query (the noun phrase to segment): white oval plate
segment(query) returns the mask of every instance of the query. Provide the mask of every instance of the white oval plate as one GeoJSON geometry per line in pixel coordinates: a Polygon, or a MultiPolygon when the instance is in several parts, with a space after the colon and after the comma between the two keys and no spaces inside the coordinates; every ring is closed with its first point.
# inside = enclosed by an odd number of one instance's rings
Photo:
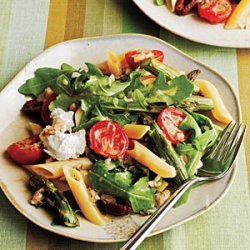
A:
{"type": "MultiPolygon", "coordinates": [[[[77,67],[82,67],[84,62],[98,63],[106,59],[106,50],[112,50],[119,54],[128,50],[136,48],[157,49],[164,51],[168,59],[168,64],[176,68],[187,72],[198,68],[202,71],[201,78],[206,79],[214,83],[219,90],[223,92],[225,102],[235,120],[240,120],[240,109],[239,104],[231,86],[225,79],[213,70],[184,54],[170,45],[159,39],[143,35],[127,34],[129,35],[122,35],[82,39],[69,41],[58,44],[46,50],[27,65],[9,84],[0,94],[0,106],[4,107],[4,111],[0,112],[0,166],[1,188],[14,207],[27,218],[43,228],[58,234],[75,239],[93,242],[114,242],[123,241],[147,218],[142,216],[137,215],[112,218],[108,225],[103,227],[92,224],[80,216],[80,227],[74,228],[68,228],[64,226],[51,226],[53,217],[49,212],[44,209],[37,209],[28,203],[32,193],[28,190],[27,184],[28,182],[28,174],[19,166],[13,163],[8,157],[5,151],[8,145],[24,138],[28,137],[27,126],[27,118],[20,114],[20,110],[25,101],[25,97],[18,93],[17,88],[27,79],[33,76],[35,69],[46,66],[49,67],[58,67],[65,62],[77,67]]],[[[235,169],[230,176],[219,181],[201,186],[192,191],[189,202],[182,206],[171,211],[157,226],[154,230],[151,235],[153,235],[167,230],[196,217],[218,202],[229,188],[234,178],[235,169]]]]}
{"type": "Polygon", "coordinates": [[[170,12],[166,6],[158,6],[154,4],[154,0],[133,0],[136,5],[150,18],[159,25],[175,34],[187,39],[201,43],[218,46],[224,47],[241,48],[250,48],[250,29],[246,30],[227,30],[223,28],[223,24],[212,25],[201,19],[195,14],[192,14],[184,16],[179,16],[175,14],[170,12]]]}

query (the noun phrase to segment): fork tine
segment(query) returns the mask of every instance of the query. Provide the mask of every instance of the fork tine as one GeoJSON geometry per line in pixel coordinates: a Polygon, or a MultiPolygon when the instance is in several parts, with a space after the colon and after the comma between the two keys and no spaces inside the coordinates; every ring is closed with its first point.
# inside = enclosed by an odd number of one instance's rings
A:
{"type": "MultiPolygon", "coordinates": [[[[232,132],[233,121],[231,121],[226,127],[221,134],[220,142],[217,145],[214,149],[210,156],[210,158],[214,158],[216,154],[217,155],[220,151],[220,150],[224,145],[224,141],[229,137],[227,136],[231,135],[226,133],[231,130],[232,132]]],[[[234,125],[235,127],[235,124],[234,125]]]]}
{"type": "Polygon", "coordinates": [[[247,130],[247,126],[245,125],[242,130],[242,133],[240,128],[243,126],[240,126],[237,132],[237,137],[236,135],[232,142],[227,154],[225,156],[223,160],[226,161],[228,161],[230,158],[233,163],[235,159],[241,146],[245,136],[247,130]],[[232,154],[232,158],[230,157],[232,154]],[[240,133],[241,131],[241,135],[240,133]]]}
{"type": "Polygon", "coordinates": [[[217,156],[219,161],[220,160],[224,159],[228,156],[230,156],[229,153],[230,152],[231,154],[231,149],[233,148],[238,137],[239,133],[241,130],[241,125],[240,123],[238,127],[238,123],[236,122],[233,127],[228,136],[223,146],[223,151],[217,156]]]}

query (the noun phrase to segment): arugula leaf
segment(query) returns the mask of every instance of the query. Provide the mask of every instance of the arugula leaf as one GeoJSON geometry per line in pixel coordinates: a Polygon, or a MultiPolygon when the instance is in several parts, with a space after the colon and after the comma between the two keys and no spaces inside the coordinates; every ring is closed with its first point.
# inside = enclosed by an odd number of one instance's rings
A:
{"type": "Polygon", "coordinates": [[[70,110],[69,109],[69,106],[73,103],[77,102],[78,100],[78,98],[77,97],[73,97],[66,95],[68,94],[61,93],[63,94],[59,94],[54,101],[51,102],[49,106],[49,110],[51,111],[56,108],[60,108],[66,111],[70,110]]]}
{"type": "MultiPolygon", "coordinates": [[[[19,87],[18,91],[22,94],[27,95],[31,95],[36,97],[44,91],[47,87],[51,86],[53,90],[53,85],[56,85],[56,83],[57,79],[60,75],[64,75],[68,77],[71,77],[73,72],[76,71],[74,68],[67,66],[64,63],[62,66],[63,70],[54,68],[50,68],[46,67],[37,69],[35,72],[35,77],[32,78],[27,80],[24,84],[19,87]]],[[[55,86],[56,90],[58,88],[55,86]]]]}
{"type": "Polygon", "coordinates": [[[166,105],[171,105],[175,104],[176,105],[181,103],[187,98],[191,96],[194,88],[194,84],[190,81],[189,81],[185,75],[178,76],[167,82],[164,73],[160,72],[159,73],[152,87],[148,96],[147,97],[147,101],[150,103],[158,103],[162,102],[168,104],[166,105]]]}
{"type": "Polygon", "coordinates": [[[151,90],[152,94],[153,93],[152,95],[154,95],[154,93],[158,90],[166,90],[168,87],[168,85],[165,77],[163,73],[161,71],[154,82],[153,86],[151,90]]]}
{"type": "Polygon", "coordinates": [[[85,73],[81,72],[80,76],[76,77],[72,85],[73,85],[72,87],[74,90],[76,94],[80,94],[84,91],[85,83],[85,82],[88,78],[88,77],[85,73]]]}
{"type": "Polygon", "coordinates": [[[51,86],[53,90],[56,94],[64,93],[70,96],[74,95],[73,94],[73,88],[72,90],[70,83],[70,79],[65,75],[63,74],[59,76],[56,80],[56,84],[55,84],[51,86]]]}
{"type": "Polygon", "coordinates": [[[91,187],[98,191],[101,194],[109,194],[115,197],[119,197],[128,200],[130,203],[133,211],[137,213],[138,212],[147,210],[153,208],[155,204],[154,197],[154,193],[153,189],[148,186],[148,177],[141,177],[133,186],[132,182],[133,178],[132,174],[128,171],[118,173],[112,170],[109,172],[103,160],[98,160],[90,171],[89,174],[89,178],[91,185],[91,187]]]}
{"type": "Polygon", "coordinates": [[[185,100],[186,98],[191,96],[194,89],[194,85],[190,80],[189,81],[185,75],[181,75],[181,76],[176,77],[168,82],[169,87],[164,91],[165,94],[170,96],[174,101],[175,104],[179,104],[185,100]]]}
{"type": "MultiPolygon", "coordinates": [[[[147,108],[148,104],[144,96],[140,90],[138,89],[136,89],[132,94],[132,99],[135,104],[136,102],[138,106],[139,103],[139,106],[143,109],[147,109],[146,106],[147,108]]],[[[131,104],[129,103],[128,103],[128,106],[131,106],[132,102],[131,104]]]]}
{"type": "Polygon", "coordinates": [[[91,104],[85,100],[81,100],[81,105],[83,112],[84,110],[83,115],[79,126],[76,127],[72,130],[77,131],[81,129],[86,129],[90,128],[93,124],[99,121],[106,120],[111,120],[117,123],[121,126],[135,122],[138,120],[138,115],[133,115],[128,112],[124,112],[117,114],[113,114],[107,111],[104,107],[100,106],[99,106],[96,101],[96,104],[91,104]]]}
{"type": "Polygon", "coordinates": [[[86,94],[87,93],[94,95],[111,96],[112,96],[122,91],[124,91],[126,87],[128,87],[130,83],[129,82],[125,82],[115,81],[111,82],[109,77],[108,76],[100,77],[94,76],[90,76],[90,78],[85,84],[85,86],[83,90],[86,94]]]}
{"type": "Polygon", "coordinates": [[[212,146],[215,142],[217,138],[219,133],[215,127],[213,123],[208,117],[198,113],[192,112],[190,112],[193,117],[199,125],[201,128],[202,132],[203,133],[192,141],[193,145],[200,151],[204,151],[208,148],[212,146]]]}
{"type": "Polygon", "coordinates": [[[126,89],[125,91],[127,96],[130,97],[132,92],[137,89],[138,89],[143,92],[149,92],[147,88],[142,84],[140,80],[140,76],[146,73],[146,71],[144,70],[135,70],[137,71],[132,71],[129,76],[129,80],[130,84],[129,85],[126,89]]]}
{"type": "Polygon", "coordinates": [[[87,99],[81,99],[81,104],[80,106],[83,111],[83,113],[80,124],[82,124],[82,123],[87,121],[89,119],[89,115],[93,106],[95,102],[93,99],[89,99],[85,98],[87,99]]]}
{"type": "Polygon", "coordinates": [[[191,137],[191,141],[192,140],[197,137],[201,135],[201,130],[198,124],[194,118],[187,112],[186,113],[183,109],[182,111],[185,113],[186,117],[185,118],[182,122],[179,127],[182,130],[192,130],[193,132],[191,137]]]}
{"type": "Polygon", "coordinates": [[[192,144],[186,144],[180,143],[178,144],[177,145],[177,152],[181,155],[183,155],[187,156],[188,160],[187,164],[185,165],[189,178],[193,178],[197,171],[197,167],[200,160],[202,156],[202,152],[199,151],[194,148],[192,144]]]}
{"type": "Polygon", "coordinates": [[[82,129],[88,129],[94,124],[97,122],[105,120],[110,120],[109,117],[108,117],[103,114],[102,113],[97,105],[94,105],[92,109],[91,108],[90,119],[87,121],[81,121],[80,125],[73,128],[73,131],[78,131],[82,129]]]}
{"type": "Polygon", "coordinates": [[[132,208],[134,212],[145,211],[149,209],[154,207],[154,193],[153,189],[149,187],[148,183],[149,181],[148,177],[141,177],[130,189],[129,200],[131,204],[132,208]]]}
{"type": "Polygon", "coordinates": [[[61,66],[61,70],[64,71],[69,71],[73,72],[77,70],[76,69],[70,65],[66,63],[63,63],[61,66]]]}
{"type": "Polygon", "coordinates": [[[106,109],[100,106],[99,105],[99,109],[103,115],[107,117],[113,121],[117,123],[122,127],[127,124],[129,124],[137,121],[138,119],[138,115],[133,115],[128,112],[124,112],[120,113],[117,114],[108,112],[106,109]]]}
{"type": "Polygon", "coordinates": [[[100,78],[103,77],[104,77],[104,76],[101,70],[94,64],[86,62],[85,64],[87,65],[88,69],[88,70],[87,74],[91,76],[92,75],[94,75],[100,78]]]}

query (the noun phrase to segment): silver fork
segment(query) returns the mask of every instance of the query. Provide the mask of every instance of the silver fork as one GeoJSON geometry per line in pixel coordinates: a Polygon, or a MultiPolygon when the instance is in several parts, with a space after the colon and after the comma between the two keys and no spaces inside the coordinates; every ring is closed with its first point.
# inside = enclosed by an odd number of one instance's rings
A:
{"type": "Polygon", "coordinates": [[[120,250],[135,250],[140,244],[147,236],[157,224],[169,211],[189,188],[196,183],[201,182],[214,181],[220,179],[229,173],[232,169],[234,165],[235,160],[243,141],[246,131],[247,127],[240,124],[231,122],[222,132],[218,144],[211,149],[203,158],[203,164],[202,168],[198,170],[196,177],[187,181],[176,190],[167,201],[152,214],[146,221],[130,238],[126,243],[120,250]],[[214,171],[209,170],[211,166],[216,167],[216,170],[214,171]]]}

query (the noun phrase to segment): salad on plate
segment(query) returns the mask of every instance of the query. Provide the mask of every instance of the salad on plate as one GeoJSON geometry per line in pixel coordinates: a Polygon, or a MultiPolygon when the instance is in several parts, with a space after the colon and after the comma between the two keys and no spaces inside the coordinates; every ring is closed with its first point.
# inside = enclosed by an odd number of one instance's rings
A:
{"type": "MultiPolygon", "coordinates": [[[[106,215],[122,216],[133,213],[144,215],[150,214],[165,202],[182,183],[195,176],[198,168],[202,167],[202,158],[217,142],[222,129],[214,123],[212,117],[219,122],[226,124],[232,120],[215,86],[207,80],[197,79],[200,69],[195,69],[191,72],[181,72],[164,63],[164,52],[157,50],[135,49],[119,55],[109,50],[107,60],[97,65],[88,62],[81,68],[77,69],[65,63],[59,68],[40,68],[35,71],[34,76],[19,87],[18,91],[29,98],[23,106],[22,111],[29,119],[29,125],[32,135],[28,138],[11,144],[7,149],[10,158],[30,172],[29,186],[33,193],[29,204],[46,209],[53,208],[57,214],[56,222],[69,227],[79,226],[78,214],[82,214],[87,220],[98,225],[105,225],[110,217],[106,215]]],[[[188,194],[187,192],[177,205],[187,202],[188,194]]]]}

